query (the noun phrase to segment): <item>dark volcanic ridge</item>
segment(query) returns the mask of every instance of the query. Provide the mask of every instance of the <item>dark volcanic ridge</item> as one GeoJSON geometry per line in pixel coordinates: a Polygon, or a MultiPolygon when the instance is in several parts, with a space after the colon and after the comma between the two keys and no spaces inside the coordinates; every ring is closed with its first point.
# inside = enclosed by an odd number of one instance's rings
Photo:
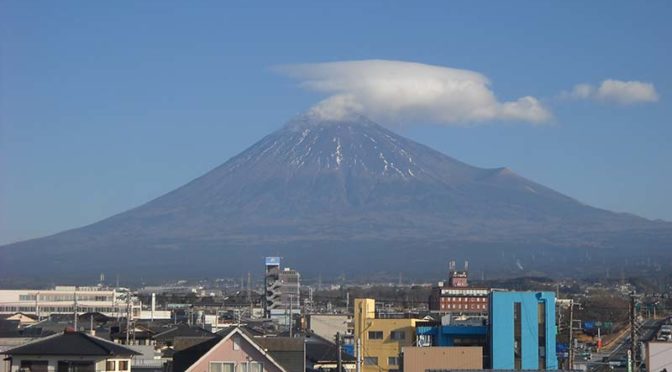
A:
{"type": "MultiPolygon", "coordinates": [[[[392,132],[362,116],[355,115],[343,120],[326,120],[312,113],[297,118],[215,169],[179,188],[141,206],[87,226],[46,237],[0,247],[0,277],[27,274],[18,268],[29,263],[55,273],[65,270],[49,266],[50,261],[92,267],[92,271],[105,265],[98,260],[112,251],[119,260],[126,257],[125,270],[162,271],[162,267],[183,257],[200,257],[206,250],[221,272],[241,270],[231,257],[245,257],[247,251],[256,255],[271,254],[282,248],[282,255],[290,255],[292,249],[300,247],[302,261],[320,260],[326,250],[339,249],[345,263],[367,253],[368,246],[378,254],[391,253],[384,261],[405,261],[398,248],[413,247],[413,254],[419,256],[442,249],[449,255],[461,249],[466,257],[470,247],[484,245],[497,252],[527,250],[531,253],[540,247],[572,247],[583,249],[618,249],[614,241],[631,241],[641,249],[672,248],[672,224],[594,208],[516,174],[507,168],[485,169],[471,166],[392,132]],[[434,241],[438,247],[427,248],[434,241]]],[[[428,257],[426,261],[441,264],[445,257],[428,257]]],[[[492,265],[497,264],[498,256],[493,254],[492,265]]]]}

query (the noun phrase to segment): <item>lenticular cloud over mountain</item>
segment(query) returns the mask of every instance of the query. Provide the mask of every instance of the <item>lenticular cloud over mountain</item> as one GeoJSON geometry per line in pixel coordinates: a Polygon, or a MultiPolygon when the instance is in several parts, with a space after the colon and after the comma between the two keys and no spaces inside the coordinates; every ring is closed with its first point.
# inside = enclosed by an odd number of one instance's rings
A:
{"type": "Polygon", "coordinates": [[[382,60],[364,60],[282,66],[278,70],[300,81],[303,88],[332,95],[313,107],[313,111],[328,119],[339,119],[352,112],[361,112],[375,119],[399,121],[424,119],[444,124],[460,124],[499,120],[528,122],[536,124],[548,121],[551,117],[550,111],[535,97],[527,96],[511,101],[499,101],[492,90],[490,81],[482,74],[473,71],[409,62],[382,60]]]}

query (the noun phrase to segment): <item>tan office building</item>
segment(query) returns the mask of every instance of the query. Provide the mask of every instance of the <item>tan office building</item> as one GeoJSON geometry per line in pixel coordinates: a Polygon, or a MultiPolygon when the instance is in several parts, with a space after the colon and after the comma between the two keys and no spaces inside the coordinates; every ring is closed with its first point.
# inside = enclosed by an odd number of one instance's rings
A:
{"type": "Polygon", "coordinates": [[[425,372],[428,370],[479,370],[483,369],[483,349],[480,347],[402,347],[403,361],[403,372],[425,372]]]}

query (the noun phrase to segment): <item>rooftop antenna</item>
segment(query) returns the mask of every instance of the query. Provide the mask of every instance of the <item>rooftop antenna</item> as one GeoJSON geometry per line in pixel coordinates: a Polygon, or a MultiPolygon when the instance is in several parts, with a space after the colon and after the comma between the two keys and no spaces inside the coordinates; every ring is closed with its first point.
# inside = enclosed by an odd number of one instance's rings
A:
{"type": "Polygon", "coordinates": [[[449,261],[449,271],[453,272],[454,270],[455,272],[455,262],[456,261],[453,260],[449,261]]]}
{"type": "Polygon", "coordinates": [[[251,302],[251,297],[252,299],[251,292],[251,274],[252,273],[248,272],[247,279],[247,298],[248,302],[251,302]]]}
{"type": "Polygon", "coordinates": [[[468,266],[469,262],[467,261],[465,261],[464,266],[464,270],[465,272],[468,271],[468,266]]]}

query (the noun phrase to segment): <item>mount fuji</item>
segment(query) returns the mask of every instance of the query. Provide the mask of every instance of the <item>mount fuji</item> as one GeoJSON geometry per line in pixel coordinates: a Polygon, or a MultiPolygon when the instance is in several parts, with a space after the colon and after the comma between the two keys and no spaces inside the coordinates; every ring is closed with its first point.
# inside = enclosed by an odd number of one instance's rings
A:
{"type": "Polygon", "coordinates": [[[198,276],[219,277],[240,275],[261,266],[263,255],[279,255],[308,274],[369,276],[403,272],[410,276],[439,275],[450,258],[469,259],[485,271],[506,275],[524,272],[559,275],[575,271],[587,272],[626,259],[641,257],[671,259],[672,224],[594,208],[503,168],[485,169],[469,165],[399,135],[360,115],[333,120],[307,112],[213,170],[179,188],[138,207],[87,226],[40,238],[0,247],[0,278],[90,278],[102,272],[138,279],[198,276]]]}

